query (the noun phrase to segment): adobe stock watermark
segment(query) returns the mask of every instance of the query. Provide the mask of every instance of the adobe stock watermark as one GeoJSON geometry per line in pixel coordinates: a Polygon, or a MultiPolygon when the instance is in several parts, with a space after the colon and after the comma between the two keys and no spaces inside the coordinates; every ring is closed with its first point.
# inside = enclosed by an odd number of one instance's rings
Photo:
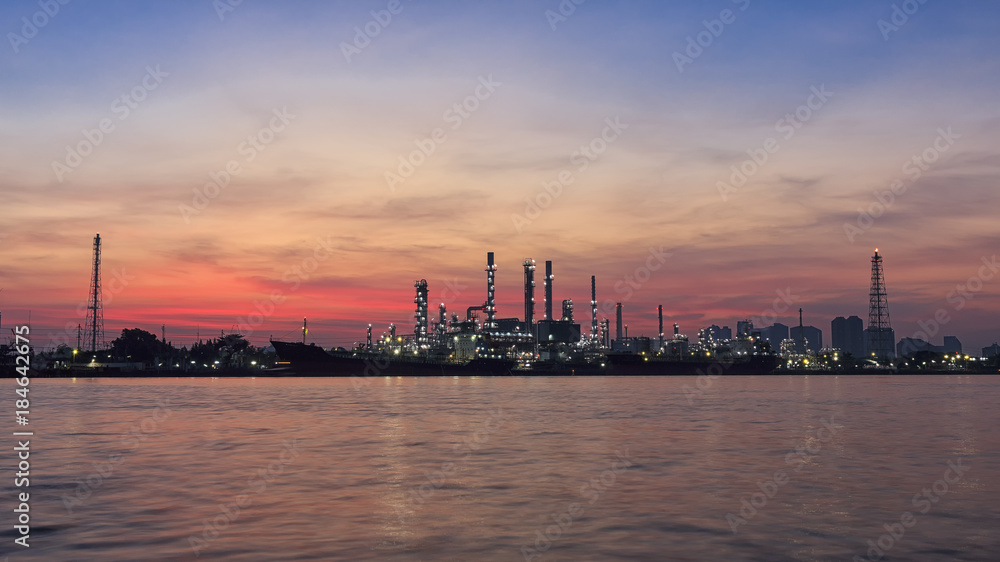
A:
{"type": "MultiPolygon", "coordinates": [[[[335,247],[331,241],[331,236],[327,236],[325,240],[317,237],[312,254],[284,271],[281,278],[282,282],[289,286],[288,293],[297,291],[304,282],[318,269],[320,264],[330,258],[335,247]]],[[[286,292],[276,288],[269,294],[267,300],[254,300],[255,311],[248,314],[244,317],[240,316],[236,318],[237,329],[245,336],[250,336],[258,328],[273,314],[277,306],[283,303],[287,298],[286,292]]]]}
{"type": "Polygon", "coordinates": [[[559,198],[566,187],[574,182],[576,173],[582,173],[608,149],[609,145],[618,140],[623,132],[630,126],[626,123],[622,123],[619,116],[604,120],[606,125],[599,134],[573,152],[569,158],[570,164],[576,165],[576,172],[572,172],[569,168],[561,170],[554,181],[542,182],[542,189],[533,197],[525,198],[525,209],[523,214],[511,213],[512,223],[519,234],[535,220],[559,198]]]}
{"type": "Polygon", "coordinates": [[[892,12],[888,21],[880,18],[877,22],[877,26],[885,41],[888,41],[891,33],[899,31],[899,29],[910,21],[910,16],[914,15],[927,0],[904,0],[900,5],[892,4],[892,12]]]}
{"type": "Polygon", "coordinates": [[[761,327],[772,324],[796,302],[801,298],[791,293],[790,286],[784,290],[778,289],[774,292],[778,295],[772,302],[770,307],[762,311],[761,315],[757,317],[751,317],[754,326],[761,327]]]}
{"type": "Polygon", "coordinates": [[[212,5],[218,17],[220,22],[223,22],[226,16],[230,13],[234,12],[237,8],[243,4],[243,0],[213,0],[212,5]]]}
{"type": "MultiPolygon", "coordinates": [[[[64,181],[65,176],[73,172],[82,164],[84,159],[93,153],[117,127],[117,122],[108,116],[100,120],[94,129],[81,129],[83,138],[74,145],[66,145],[66,157],[62,161],[52,160],[51,167],[60,184],[64,181]]],[[[157,89],[169,74],[160,70],[160,65],[146,67],[146,74],[141,78],[140,82],[128,92],[114,99],[110,106],[111,113],[116,117],[118,123],[126,120],[139,105],[148,98],[149,93],[157,89]]]]}
{"type": "MultiPolygon", "coordinates": [[[[239,160],[231,159],[218,171],[208,173],[210,181],[200,188],[193,188],[193,195],[190,206],[182,203],[178,205],[179,212],[186,224],[190,224],[191,218],[198,215],[229,185],[231,181],[242,173],[244,167],[239,160]]],[[[287,126],[296,116],[288,112],[287,107],[272,109],[272,115],[267,126],[261,128],[255,133],[246,137],[236,148],[236,152],[242,156],[242,164],[248,164],[277,139],[278,133],[284,131],[287,126]]]]}
{"type": "Polygon", "coordinates": [[[544,12],[544,16],[554,32],[557,28],[557,24],[566,22],[576,11],[577,6],[581,5],[587,0],[561,0],[556,8],[556,11],[549,9],[544,12]]]}
{"type": "MultiPolygon", "coordinates": [[[[855,224],[844,222],[843,227],[846,236],[851,243],[855,242],[856,238],[870,229],[874,224],[875,220],[883,215],[895,203],[897,196],[903,195],[908,189],[907,183],[901,179],[896,179],[889,184],[889,189],[872,192],[876,200],[869,204],[867,208],[859,208],[855,224]]],[[[903,163],[901,170],[903,174],[910,178],[910,183],[916,182],[942,155],[950,149],[961,136],[953,132],[950,126],[946,129],[939,127],[937,136],[929,146],[903,163]]]]}
{"type": "MultiPolygon", "coordinates": [[[[756,485],[759,491],[751,493],[748,498],[743,496],[740,500],[741,507],[737,515],[730,512],[726,514],[725,519],[735,536],[738,532],[739,527],[746,524],[761,510],[767,505],[769,499],[774,498],[780,488],[789,482],[791,475],[784,469],[779,469],[769,478],[757,481],[756,485]]],[[[802,470],[806,463],[816,456],[822,450],[822,444],[831,441],[843,427],[835,424],[833,415],[829,420],[821,419],[819,423],[822,427],[816,431],[815,437],[806,438],[802,443],[785,455],[784,461],[787,466],[792,467],[792,472],[796,473],[802,470]]]]}
{"type": "MultiPolygon", "coordinates": [[[[687,37],[687,45],[683,52],[676,51],[671,55],[679,73],[683,73],[685,65],[690,65],[708,49],[723,33],[726,27],[736,21],[737,14],[730,9],[723,9],[720,13],[718,19],[706,20],[702,22],[705,29],[687,37]]],[[[732,0],[733,3],[738,4],[741,12],[746,10],[750,4],[750,0],[732,0]]]]}
{"type": "Polygon", "coordinates": [[[380,358],[373,361],[369,359],[364,360],[364,368],[361,374],[355,373],[351,375],[351,383],[354,390],[359,393],[364,389],[369,388],[372,384],[372,380],[376,377],[382,376],[383,371],[388,368],[391,363],[387,358],[380,358]]]}
{"type": "Polygon", "coordinates": [[[412,507],[420,506],[447,482],[448,478],[456,475],[473,454],[489,441],[490,436],[500,430],[504,421],[508,419],[508,414],[500,407],[496,407],[472,434],[464,439],[462,443],[456,444],[452,449],[457,453],[465,453],[456,463],[451,461],[443,463],[439,469],[430,473],[425,473],[426,482],[412,488],[408,493],[409,503],[412,507]]]}
{"type": "Polygon", "coordinates": [[[26,16],[21,18],[22,25],[20,29],[20,34],[13,32],[8,32],[7,37],[11,45],[14,54],[18,54],[21,48],[31,40],[60,13],[61,7],[69,4],[70,0],[39,0],[37,4],[40,9],[32,14],[30,17],[26,16]]]}
{"type": "Polygon", "coordinates": [[[267,488],[279,475],[283,473],[284,467],[294,461],[302,453],[298,448],[298,439],[286,441],[277,461],[269,463],[267,467],[258,469],[248,477],[246,490],[230,502],[219,504],[220,514],[213,517],[204,519],[201,536],[191,534],[188,538],[188,545],[197,558],[202,551],[224,531],[237,521],[243,511],[252,506],[254,497],[264,492],[267,488]]]}
{"type": "MultiPolygon", "coordinates": [[[[435,153],[439,146],[448,140],[447,133],[443,127],[435,127],[427,137],[414,140],[415,150],[404,156],[398,156],[398,163],[395,172],[388,170],[384,172],[384,178],[390,191],[394,193],[397,187],[413,176],[417,168],[421,166],[435,153]]],[[[443,112],[442,119],[453,131],[459,130],[466,120],[481,107],[481,103],[489,99],[502,84],[493,80],[493,75],[489,73],[486,77],[478,76],[478,85],[474,88],[473,93],[454,103],[443,112]]]]}
{"type": "Polygon", "coordinates": [[[160,423],[164,422],[171,414],[169,398],[157,401],[157,405],[152,414],[131,425],[128,431],[121,435],[121,443],[128,448],[122,453],[110,454],[105,462],[101,463],[96,462],[92,463],[94,470],[83,479],[77,479],[77,486],[74,491],[73,495],[63,495],[61,499],[68,513],[72,514],[74,508],[92,496],[115,471],[116,466],[121,465],[126,459],[128,454],[135,451],[147,438],[158,430],[160,423]]]}
{"type": "Polygon", "coordinates": [[[702,396],[714,384],[714,380],[718,378],[734,365],[735,361],[731,360],[719,360],[710,365],[704,371],[700,368],[696,369],[695,387],[685,383],[681,386],[685,395],[685,399],[689,405],[694,405],[694,398],[702,396]]]}
{"type": "Polygon", "coordinates": [[[389,0],[385,9],[370,11],[372,19],[361,26],[354,26],[355,33],[351,42],[341,42],[339,46],[348,65],[352,62],[351,57],[359,54],[370,45],[374,38],[378,37],[384,29],[388,27],[393,20],[393,16],[397,15],[404,10],[400,0],[389,0]]]}
{"type": "Polygon", "coordinates": [[[635,292],[639,290],[653,277],[653,273],[659,271],[673,254],[664,250],[663,246],[656,247],[650,246],[642,264],[635,267],[633,271],[624,275],[622,279],[615,282],[613,286],[617,297],[613,299],[606,299],[601,303],[600,312],[607,317],[616,313],[616,306],[618,302],[626,303],[634,296],[635,292]]]}
{"type": "Polygon", "coordinates": [[[456,301],[468,287],[467,285],[461,284],[457,277],[454,277],[450,280],[443,281],[444,287],[440,292],[439,302],[446,305],[456,301]]]}
{"type": "MultiPolygon", "coordinates": [[[[554,542],[560,539],[572,526],[575,520],[583,516],[586,510],[582,503],[571,503],[563,512],[550,514],[554,524],[548,525],[544,531],[536,530],[534,544],[522,546],[520,552],[526,562],[532,562],[549,550],[554,542]]],[[[580,497],[587,501],[587,505],[594,505],[604,493],[616,484],[617,475],[634,465],[627,447],[625,452],[615,451],[615,459],[611,464],[610,468],[580,486],[580,497]]]]}
{"type": "MultiPolygon", "coordinates": [[[[947,293],[945,300],[956,312],[964,309],[968,301],[973,299],[976,295],[982,291],[985,283],[993,279],[1000,270],[1000,264],[995,254],[988,258],[984,256],[981,260],[982,264],[978,268],[975,274],[970,276],[964,283],[957,283],[954,288],[947,293]]],[[[951,322],[952,318],[945,307],[939,307],[932,317],[926,320],[920,320],[916,323],[920,329],[912,335],[912,339],[917,339],[929,342],[932,337],[939,333],[944,326],[951,322]]],[[[907,341],[900,350],[904,356],[917,350],[912,347],[912,341],[907,341]]]]}
{"type": "MultiPolygon", "coordinates": [[[[911,501],[913,508],[921,514],[927,514],[950,490],[950,486],[959,483],[971,466],[963,464],[963,458],[959,457],[956,461],[949,460],[942,477],[913,496],[911,501]]],[[[855,554],[852,559],[854,562],[877,561],[881,559],[897,544],[904,538],[907,530],[913,528],[919,521],[912,511],[905,511],[900,516],[898,522],[885,523],[882,528],[886,531],[876,539],[867,540],[868,548],[865,559],[855,554]]]]}
{"type": "MultiPolygon", "coordinates": [[[[770,156],[778,152],[783,145],[774,137],[769,137],[763,140],[759,148],[749,148],[745,153],[750,157],[738,166],[732,165],[729,183],[722,181],[717,182],[716,187],[723,201],[727,201],[729,194],[737,192],[741,187],[769,161],[770,156]]],[[[813,118],[814,114],[825,106],[835,94],[827,90],[824,83],[818,87],[814,86],[810,88],[811,93],[804,104],[797,107],[795,111],[787,114],[776,122],[774,128],[776,133],[782,134],[785,141],[791,140],[802,126],[813,118]]]]}

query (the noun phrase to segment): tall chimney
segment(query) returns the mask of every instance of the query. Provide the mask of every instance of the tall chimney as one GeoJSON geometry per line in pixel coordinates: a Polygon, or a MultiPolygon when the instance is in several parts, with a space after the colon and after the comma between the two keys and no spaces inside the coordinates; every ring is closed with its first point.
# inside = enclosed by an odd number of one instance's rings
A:
{"type": "Polygon", "coordinates": [[[545,320],[553,320],[553,308],[552,285],[553,281],[552,268],[552,261],[547,259],[545,266],[546,270],[545,285],[545,320]]]}
{"type": "Polygon", "coordinates": [[[798,344],[800,353],[805,353],[805,346],[804,342],[805,340],[804,336],[803,319],[803,311],[801,307],[799,309],[799,329],[800,327],[798,344]]]}
{"type": "Polygon", "coordinates": [[[591,304],[592,314],[592,333],[591,338],[592,342],[597,342],[598,338],[598,307],[596,297],[596,276],[592,276],[591,280],[592,296],[591,304]]]}
{"type": "Polygon", "coordinates": [[[623,341],[623,332],[622,309],[622,303],[618,302],[616,305],[616,341],[623,341]]]}
{"type": "Polygon", "coordinates": [[[664,340],[663,325],[663,310],[662,305],[658,305],[658,312],[659,330],[658,335],[659,333],[659,345],[662,349],[664,340]]]}
{"type": "Polygon", "coordinates": [[[534,290],[535,284],[534,279],[535,261],[527,257],[523,262],[524,272],[524,315],[525,331],[528,333],[533,333],[534,295],[534,290]]]}

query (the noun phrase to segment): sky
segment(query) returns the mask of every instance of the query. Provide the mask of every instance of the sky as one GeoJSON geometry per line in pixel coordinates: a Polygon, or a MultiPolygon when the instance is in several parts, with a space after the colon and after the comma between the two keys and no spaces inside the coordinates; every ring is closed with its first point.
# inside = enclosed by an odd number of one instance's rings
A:
{"type": "Polygon", "coordinates": [[[554,261],[554,300],[574,299],[577,319],[589,330],[590,275],[596,275],[601,316],[613,318],[613,302],[622,302],[631,335],[656,334],[656,305],[686,333],[751,317],[797,324],[797,310],[828,339],[835,316],[867,316],[872,251],[883,256],[891,322],[897,337],[957,335],[971,353],[1000,339],[998,177],[1000,170],[1000,3],[984,1],[899,1],[523,2],[313,2],[289,1],[67,2],[36,0],[0,4],[0,248],[0,307],[4,329],[30,322],[37,346],[76,345],[77,325],[85,321],[95,233],[101,235],[105,334],[110,341],[125,328],[144,328],[178,345],[239,330],[256,344],[301,337],[302,318],[309,318],[309,340],[328,347],[363,340],[369,322],[377,335],[391,322],[412,333],[414,280],[428,280],[433,313],[440,302],[457,314],[486,299],[485,253],[496,252],[498,317],[522,317],[522,261],[536,259],[540,317],[543,261],[554,261]]]}

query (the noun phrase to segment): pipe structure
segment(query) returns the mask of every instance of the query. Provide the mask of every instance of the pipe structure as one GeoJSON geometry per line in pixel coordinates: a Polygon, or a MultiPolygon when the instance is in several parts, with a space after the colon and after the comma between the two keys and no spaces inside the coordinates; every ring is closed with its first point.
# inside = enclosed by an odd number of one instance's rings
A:
{"type": "Polygon", "coordinates": [[[482,305],[478,306],[471,306],[467,308],[467,314],[466,319],[467,321],[472,319],[472,312],[475,311],[481,311],[485,309],[485,305],[482,305]]]}
{"type": "Polygon", "coordinates": [[[573,322],[573,304],[572,299],[564,299],[562,302],[562,320],[566,321],[573,322]]]}
{"type": "Polygon", "coordinates": [[[487,318],[485,326],[488,329],[496,329],[495,289],[495,272],[497,268],[494,261],[494,252],[488,252],[487,257],[487,295],[486,308],[487,318]]]}
{"type": "Polygon", "coordinates": [[[416,305],[414,334],[416,342],[419,346],[427,346],[428,296],[428,284],[425,278],[415,282],[416,293],[415,300],[416,305]]]}
{"type": "Polygon", "coordinates": [[[444,303],[439,304],[439,319],[437,327],[437,341],[438,345],[444,345],[447,331],[447,318],[446,307],[444,303]]]}

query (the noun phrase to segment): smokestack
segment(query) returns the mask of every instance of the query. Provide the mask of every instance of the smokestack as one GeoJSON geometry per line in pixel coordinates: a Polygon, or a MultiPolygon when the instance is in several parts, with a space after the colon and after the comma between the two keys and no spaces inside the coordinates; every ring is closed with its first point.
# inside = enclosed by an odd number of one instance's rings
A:
{"type": "Polygon", "coordinates": [[[527,257],[523,262],[524,272],[524,320],[526,333],[534,333],[532,328],[534,309],[534,290],[535,284],[534,279],[535,261],[527,257]]]}
{"type": "Polygon", "coordinates": [[[367,349],[370,350],[372,349],[372,325],[370,324],[368,325],[367,334],[367,349]]]}
{"type": "Polygon", "coordinates": [[[547,260],[545,265],[546,269],[545,286],[545,320],[553,320],[553,308],[552,285],[553,281],[552,268],[552,260],[547,260]]]}
{"type": "Polygon", "coordinates": [[[664,337],[663,328],[663,310],[662,305],[658,305],[658,313],[659,329],[658,333],[659,335],[659,345],[662,349],[664,337]]]}
{"type": "Polygon", "coordinates": [[[677,339],[679,335],[679,326],[676,322],[673,326],[674,332],[674,339],[677,339]]]}
{"type": "Polygon", "coordinates": [[[496,266],[494,262],[494,252],[488,252],[487,259],[487,294],[486,310],[487,314],[486,327],[491,329],[496,328],[495,315],[496,317],[495,300],[495,276],[496,266]]]}
{"type": "Polygon", "coordinates": [[[591,277],[592,298],[591,302],[592,314],[592,341],[597,343],[598,337],[598,307],[596,297],[596,276],[591,277]]]}
{"type": "Polygon", "coordinates": [[[799,309],[799,329],[800,327],[799,335],[799,339],[798,344],[800,352],[805,353],[804,337],[803,324],[803,311],[801,307],[799,309]]]}
{"type": "Polygon", "coordinates": [[[623,332],[622,309],[622,303],[618,302],[616,305],[616,341],[623,341],[623,332]]]}

